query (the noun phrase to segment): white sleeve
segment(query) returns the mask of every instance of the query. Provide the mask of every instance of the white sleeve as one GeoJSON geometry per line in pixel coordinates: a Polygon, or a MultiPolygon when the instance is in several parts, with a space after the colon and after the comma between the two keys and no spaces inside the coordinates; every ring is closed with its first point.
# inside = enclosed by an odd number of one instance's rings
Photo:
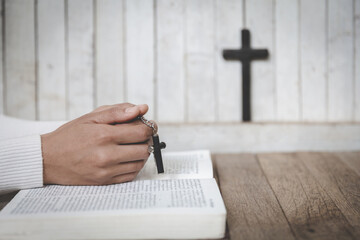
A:
{"type": "Polygon", "coordinates": [[[43,185],[43,170],[41,146],[41,140],[40,135],[33,135],[31,136],[23,137],[5,140],[0,141],[0,194],[8,192],[27,188],[42,187],[43,185]]]}
{"type": "Polygon", "coordinates": [[[47,133],[53,131],[59,127],[66,122],[64,121],[35,121],[20,119],[6,116],[0,114],[0,140],[5,140],[11,138],[15,138],[20,137],[37,134],[42,134],[47,133]]]}
{"type": "Polygon", "coordinates": [[[41,187],[43,186],[43,164],[41,142],[40,134],[51,132],[66,122],[47,122],[23,120],[0,115],[0,194],[16,190],[28,188],[41,187]]]}

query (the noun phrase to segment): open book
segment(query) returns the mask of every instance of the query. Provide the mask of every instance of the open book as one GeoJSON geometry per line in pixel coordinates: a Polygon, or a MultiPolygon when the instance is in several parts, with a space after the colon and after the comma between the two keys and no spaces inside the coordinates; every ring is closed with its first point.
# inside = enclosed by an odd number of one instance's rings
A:
{"type": "Polygon", "coordinates": [[[0,213],[0,239],[177,239],[200,238],[222,238],[225,232],[226,210],[216,182],[213,176],[211,157],[209,151],[193,151],[189,152],[164,153],[163,157],[165,174],[157,174],[154,160],[150,158],[143,169],[139,174],[135,181],[126,183],[103,186],[65,186],[51,185],[41,188],[20,191],[14,198],[0,213]]]}

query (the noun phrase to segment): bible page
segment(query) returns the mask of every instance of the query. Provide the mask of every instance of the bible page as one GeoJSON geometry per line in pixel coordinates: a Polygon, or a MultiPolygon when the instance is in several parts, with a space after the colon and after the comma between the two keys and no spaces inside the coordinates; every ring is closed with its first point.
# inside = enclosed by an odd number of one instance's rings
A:
{"type": "Polygon", "coordinates": [[[176,180],[151,180],[139,181],[103,186],[68,186],[50,185],[40,188],[25,190],[20,191],[15,197],[0,213],[0,220],[5,218],[44,217],[48,218],[54,216],[89,216],[93,215],[97,216],[155,213],[153,214],[168,213],[190,213],[195,211],[199,213],[206,213],[213,212],[225,213],[225,207],[216,183],[214,179],[178,179],[176,180]]]}
{"type": "Polygon", "coordinates": [[[198,179],[213,178],[213,171],[211,157],[209,150],[199,150],[197,151],[175,152],[163,152],[162,154],[164,169],[164,173],[159,174],[157,172],[156,164],[152,153],[143,169],[139,173],[135,180],[160,179],[190,179],[194,178],[198,179]]]}

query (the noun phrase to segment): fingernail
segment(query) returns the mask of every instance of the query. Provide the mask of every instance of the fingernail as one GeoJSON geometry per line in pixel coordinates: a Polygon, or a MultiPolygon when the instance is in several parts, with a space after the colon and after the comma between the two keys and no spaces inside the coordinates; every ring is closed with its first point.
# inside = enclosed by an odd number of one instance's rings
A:
{"type": "Polygon", "coordinates": [[[133,106],[133,107],[128,108],[124,111],[127,113],[133,113],[137,111],[137,106],[133,106]]]}

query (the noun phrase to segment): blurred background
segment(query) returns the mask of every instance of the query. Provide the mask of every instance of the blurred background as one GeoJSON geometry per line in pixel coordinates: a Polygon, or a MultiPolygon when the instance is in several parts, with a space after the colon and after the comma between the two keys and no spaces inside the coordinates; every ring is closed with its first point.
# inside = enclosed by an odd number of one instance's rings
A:
{"type": "Polygon", "coordinates": [[[155,0],[1,0],[0,91],[0,114],[33,120],[69,120],[88,112],[98,106],[123,102],[146,103],[151,107],[147,117],[158,121],[166,137],[173,140],[173,149],[206,148],[218,152],[315,150],[360,150],[360,0],[189,0],[183,1],[155,0]],[[243,27],[250,30],[252,48],[267,48],[270,55],[268,59],[253,61],[251,71],[252,123],[242,123],[241,94],[241,65],[239,61],[225,61],[222,56],[222,49],[240,49],[240,31],[243,27]]]}

